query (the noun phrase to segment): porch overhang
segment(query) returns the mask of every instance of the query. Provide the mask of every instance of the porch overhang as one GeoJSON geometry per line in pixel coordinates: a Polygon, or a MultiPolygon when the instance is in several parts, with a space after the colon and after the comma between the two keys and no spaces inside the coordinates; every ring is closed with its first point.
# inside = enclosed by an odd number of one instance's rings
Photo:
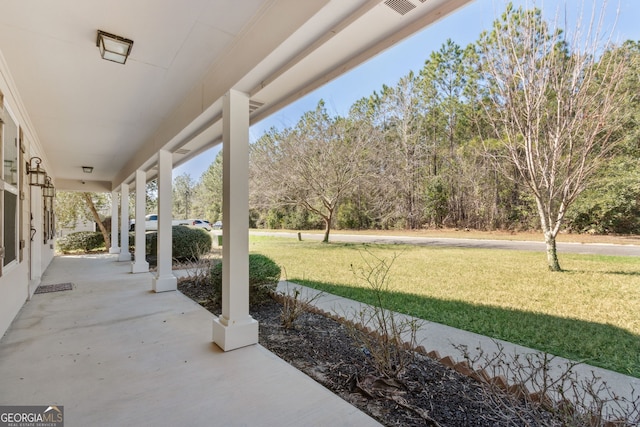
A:
{"type": "Polygon", "coordinates": [[[118,0],[111,4],[110,10],[127,10],[126,16],[105,13],[81,0],[64,0],[60,2],[44,2],[34,9],[25,2],[4,3],[0,24],[0,49],[33,124],[28,139],[41,147],[47,168],[58,190],[95,191],[116,189],[123,183],[133,183],[136,170],[145,170],[148,181],[155,176],[156,153],[161,150],[172,152],[172,165],[177,166],[220,142],[222,138],[222,98],[231,89],[250,95],[250,124],[257,122],[471,1],[467,0],[246,0],[240,9],[236,3],[205,0],[177,3],[167,0],[156,2],[151,10],[145,4],[118,0]],[[96,32],[98,28],[132,39],[135,43],[127,63],[122,65],[102,60],[95,46],[96,32]],[[89,176],[81,171],[83,165],[93,166],[94,172],[89,176]]]}

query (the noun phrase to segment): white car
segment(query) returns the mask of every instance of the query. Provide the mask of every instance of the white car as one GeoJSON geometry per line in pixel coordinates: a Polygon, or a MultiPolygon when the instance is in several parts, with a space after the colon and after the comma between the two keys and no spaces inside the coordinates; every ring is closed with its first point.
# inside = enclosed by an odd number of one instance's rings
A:
{"type": "MultiPolygon", "coordinates": [[[[208,221],[200,219],[186,219],[182,220],[172,220],[172,226],[182,225],[186,225],[198,227],[205,229],[207,231],[211,231],[212,227],[208,221]]],[[[145,231],[154,231],[158,229],[158,214],[150,214],[145,217],[145,231]]],[[[131,219],[129,223],[129,231],[135,231],[135,219],[131,219]]]]}
{"type": "Polygon", "coordinates": [[[201,219],[189,219],[189,225],[196,227],[199,227],[204,229],[207,231],[211,231],[212,227],[210,223],[208,221],[201,219]]]}

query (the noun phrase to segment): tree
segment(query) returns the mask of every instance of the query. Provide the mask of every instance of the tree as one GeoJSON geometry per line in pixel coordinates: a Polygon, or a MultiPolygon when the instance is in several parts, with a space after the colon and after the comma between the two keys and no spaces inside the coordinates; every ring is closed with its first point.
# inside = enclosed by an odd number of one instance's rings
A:
{"type": "Polygon", "coordinates": [[[106,247],[109,248],[111,245],[109,234],[98,211],[110,204],[110,195],[106,193],[68,192],[58,192],[56,197],[55,210],[56,218],[59,224],[64,227],[74,227],[78,221],[86,220],[95,222],[103,235],[106,247]]]}
{"type": "Polygon", "coordinates": [[[325,225],[324,243],[328,242],[333,221],[339,205],[352,189],[360,173],[360,160],[365,140],[358,127],[345,118],[330,118],[324,106],[324,102],[320,101],[315,110],[305,113],[295,128],[278,132],[273,128],[251,146],[251,193],[254,206],[298,206],[321,217],[325,225]]]}
{"type": "Polygon", "coordinates": [[[638,124],[640,120],[640,42],[626,41],[621,47],[608,53],[628,63],[627,72],[622,82],[624,89],[631,95],[626,102],[623,96],[619,100],[624,110],[624,125],[619,131],[619,137],[624,141],[615,149],[615,157],[608,161],[595,177],[591,186],[582,193],[568,213],[568,221],[572,230],[582,232],[633,234],[640,234],[640,143],[640,128],[638,124]]]}
{"type": "Polygon", "coordinates": [[[427,111],[427,136],[431,149],[431,162],[430,169],[432,174],[427,185],[427,202],[429,215],[436,226],[441,226],[447,212],[456,225],[466,217],[462,184],[464,177],[461,173],[461,160],[458,154],[458,149],[469,130],[466,124],[466,107],[463,94],[467,80],[464,62],[464,51],[449,38],[439,50],[431,53],[420,73],[421,79],[420,83],[422,95],[427,111]],[[442,202],[448,198],[448,206],[444,206],[442,202]]]}
{"type": "MultiPolygon", "coordinates": [[[[84,200],[92,215],[94,220],[97,224],[103,236],[105,243],[105,247],[109,248],[111,245],[109,234],[106,229],[98,213],[94,203],[92,197],[91,193],[85,192],[81,193],[84,200]]],[[[128,226],[124,226],[126,227],[122,227],[123,232],[127,232],[128,226]]]]}
{"type": "Polygon", "coordinates": [[[145,187],[145,197],[146,201],[145,204],[146,212],[157,212],[158,202],[158,192],[157,179],[148,182],[145,187]]]}
{"type": "MultiPolygon", "coordinates": [[[[357,177],[352,181],[350,190],[344,197],[341,202],[336,215],[336,227],[343,229],[367,229],[380,226],[390,216],[383,208],[390,203],[386,186],[380,175],[386,161],[383,131],[375,122],[377,98],[374,96],[360,98],[351,106],[346,120],[352,130],[357,130],[357,135],[364,143],[356,155],[359,156],[357,177]]],[[[309,221],[309,225],[313,226],[313,222],[309,221]]]]}
{"type": "Polygon", "coordinates": [[[202,213],[202,217],[212,222],[222,220],[222,196],[223,186],[222,180],[223,164],[222,151],[220,151],[213,162],[202,175],[199,182],[196,187],[194,201],[194,209],[202,213]]]}
{"type": "Polygon", "coordinates": [[[189,174],[186,172],[174,179],[173,186],[173,205],[172,214],[174,218],[179,218],[184,217],[184,219],[189,218],[195,193],[195,183],[189,174]]]}
{"type": "Polygon", "coordinates": [[[411,71],[406,77],[401,78],[395,87],[383,86],[381,93],[374,95],[375,103],[376,120],[382,129],[384,139],[373,145],[378,151],[373,159],[376,165],[379,188],[376,199],[381,213],[386,223],[411,229],[421,228],[424,217],[424,185],[429,171],[427,167],[430,152],[427,142],[424,115],[425,110],[419,87],[419,78],[411,71]]]}
{"type": "Polygon", "coordinates": [[[606,53],[611,47],[601,45],[601,36],[598,24],[585,35],[578,28],[570,39],[559,29],[545,22],[539,9],[532,10],[516,9],[510,4],[501,19],[494,21],[493,30],[481,35],[478,47],[480,51],[479,71],[484,83],[484,107],[496,138],[504,142],[508,163],[498,161],[505,176],[510,177],[509,168],[513,166],[535,200],[546,245],[548,266],[551,271],[561,271],[556,248],[556,237],[559,232],[569,206],[587,186],[595,173],[621,140],[615,135],[621,124],[620,106],[626,96],[620,85],[624,73],[625,63],[606,53]]]}

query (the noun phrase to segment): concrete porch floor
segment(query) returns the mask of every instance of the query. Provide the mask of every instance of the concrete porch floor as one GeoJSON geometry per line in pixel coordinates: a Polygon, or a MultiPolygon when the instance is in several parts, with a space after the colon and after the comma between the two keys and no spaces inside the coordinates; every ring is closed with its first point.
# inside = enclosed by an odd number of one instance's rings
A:
{"type": "Polygon", "coordinates": [[[66,426],[173,426],[177,425],[192,426],[371,426],[379,424],[259,345],[224,353],[212,341],[212,314],[178,292],[152,293],[150,273],[131,274],[129,262],[117,262],[117,255],[56,257],[43,275],[42,284],[74,283],[74,290],[35,295],[26,303],[10,328],[0,342],[0,405],[64,405],[66,426]]]}

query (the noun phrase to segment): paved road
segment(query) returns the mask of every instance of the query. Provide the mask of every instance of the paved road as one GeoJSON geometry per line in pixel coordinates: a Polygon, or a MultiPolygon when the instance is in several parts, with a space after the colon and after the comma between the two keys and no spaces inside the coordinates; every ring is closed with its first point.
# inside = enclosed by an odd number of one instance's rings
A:
{"type": "MultiPolygon", "coordinates": [[[[454,238],[389,236],[365,235],[331,234],[330,241],[335,242],[360,243],[391,244],[402,244],[443,247],[476,248],[517,250],[538,251],[545,251],[545,242],[523,241],[489,240],[454,238]]],[[[568,253],[625,256],[640,256],[640,245],[601,244],[585,243],[557,243],[558,253],[568,253]]],[[[287,232],[271,232],[251,231],[252,235],[276,236],[281,237],[297,238],[297,233],[287,232]]],[[[303,240],[320,240],[324,238],[322,234],[301,233],[303,240]]]]}

